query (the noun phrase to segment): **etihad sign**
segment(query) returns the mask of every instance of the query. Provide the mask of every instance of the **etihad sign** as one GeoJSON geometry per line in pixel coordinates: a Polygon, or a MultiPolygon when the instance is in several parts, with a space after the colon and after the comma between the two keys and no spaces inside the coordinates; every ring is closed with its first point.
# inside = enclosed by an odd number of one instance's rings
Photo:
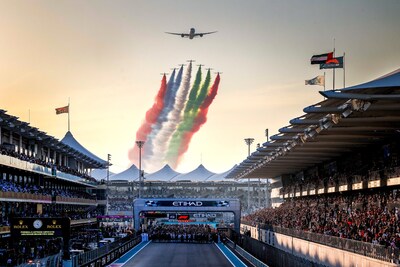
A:
{"type": "Polygon", "coordinates": [[[194,207],[198,207],[203,206],[203,202],[199,201],[175,201],[171,204],[173,204],[173,206],[179,207],[183,206],[194,207]]]}

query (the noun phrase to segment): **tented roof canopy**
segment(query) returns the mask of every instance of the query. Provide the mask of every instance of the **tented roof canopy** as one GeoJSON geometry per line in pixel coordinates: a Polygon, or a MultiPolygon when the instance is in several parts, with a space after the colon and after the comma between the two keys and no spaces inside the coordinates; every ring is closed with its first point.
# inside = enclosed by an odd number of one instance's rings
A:
{"type": "Polygon", "coordinates": [[[76,140],[70,131],[69,130],[61,141],[63,143],[69,146],[78,151],[89,158],[95,163],[97,168],[103,168],[107,167],[108,162],[103,160],[89,151],[76,140]]]}

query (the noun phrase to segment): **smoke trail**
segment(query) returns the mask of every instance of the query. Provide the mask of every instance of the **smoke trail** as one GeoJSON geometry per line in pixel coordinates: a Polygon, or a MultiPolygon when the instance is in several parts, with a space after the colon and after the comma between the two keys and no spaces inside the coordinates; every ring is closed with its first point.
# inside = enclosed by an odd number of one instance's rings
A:
{"type": "Polygon", "coordinates": [[[194,120],[192,128],[189,132],[186,132],[183,138],[182,143],[182,144],[179,149],[179,153],[177,161],[177,165],[181,160],[183,155],[188,149],[191,139],[196,132],[200,130],[201,126],[207,121],[207,116],[209,107],[212,103],[217,94],[220,80],[220,76],[218,73],[217,76],[208,94],[199,108],[199,112],[194,120]]]}
{"type": "MultiPolygon", "coordinates": [[[[165,96],[167,86],[165,73],[162,79],[161,86],[156,97],[153,105],[146,113],[144,121],[139,129],[136,133],[136,140],[147,141],[147,138],[151,131],[151,126],[156,122],[159,115],[164,105],[163,100],[165,96]]],[[[128,156],[131,162],[136,162],[138,158],[138,148],[134,143],[134,147],[129,150],[128,156]]]]}
{"type": "Polygon", "coordinates": [[[173,88],[175,85],[175,69],[174,69],[168,81],[166,91],[163,100],[163,107],[160,112],[155,123],[151,125],[151,131],[147,138],[146,146],[144,146],[143,151],[143,155],[142,160],[143,158],[144,163],[150,158],[152,157],[153,153],[153,146],[154,138],[158,131],[160,130],[163,119],[169,112],[168,110],[168,106],[171,106],[170,102],[174,102],[175,96],[175,94],[173,94],[173,88]]]}
{"type": "Polygon", "coordinates": [[[197,73],[195,82],[191,90],[187,104],[185,108],[182,121],[179,125],[172,138],[170,142],[168,151],[167,155],[167,159],[170,165],[176,167],[177,163],[177,159],[181,156],[179,152],[181,147],[184,140],[184,136],[187,132],[191,130],[195,118],[198,112],[199,107],[204,100],[207,94],[210,82],[210,71],[207,72],[206,78],[202,86],[200,88],[201,74],[201,65],[197,73]]]}
{"type": "Polygon", "coordinates": [[[180,141],[184,132],[188,129],[188,124],[187,126],[188,119],[193,108],[200,86],[202,74],[201,71],[201,65],[196,74],[195,80],[189,94],[181,120],[178,126],[172,136],[168,146],[168,150],[166,156],[166,160],[172,168],[176,168],[176,164],[177,154],[179,149],[180,141]]]}
{"type": "Polygon", "coordinates": [[[152,161],[152,165],[160,165],[156,167],[158,167],[164,163],[165,163],[165,156],[168,146],[168,142],[182,119],[181,113],[185,106],[186,100],[190,89],[190,85],[192,68],[192,63],[189,63],[188,67],[186,70],[185,76],[180,87],[179,88],[178,82],[179,84],[181,79],[182,81],[183,65],[178,73],[175,85],[176,85],[176,97],[175,102],[171,111],[168,115],[165,122],[162,125],[162,127],[154,141],[154,146],[155,152],[152,161]]]}

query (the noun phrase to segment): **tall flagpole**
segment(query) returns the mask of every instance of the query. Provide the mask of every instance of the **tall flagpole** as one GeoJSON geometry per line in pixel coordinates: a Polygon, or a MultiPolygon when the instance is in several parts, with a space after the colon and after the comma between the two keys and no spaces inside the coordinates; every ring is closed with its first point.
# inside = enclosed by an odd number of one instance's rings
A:
{"type": "MultiPolygon", "coordinates": [[[[335,68],[333,68],[333,90],[335,90],[335,68]]],[[[335,37],[333,40],[333,58],[335,58],[335,37]]]]}
{"type": "Polygon", "coordinates": [[[69,97],[68,104],[68,132],[70,132],[70,99],[69,97]]]}
{"type": "Polygon", "coordinates": [[[345,53],[343,53],[343,88],[345,88],[345,53]]]}
{"type": "MultiPolygon", "coordinates": [[[[324,70],[324,93],[326,89],[326,73],[324,70]]],[[[326,99],[324,95],[324,101],[326,99]]]]}

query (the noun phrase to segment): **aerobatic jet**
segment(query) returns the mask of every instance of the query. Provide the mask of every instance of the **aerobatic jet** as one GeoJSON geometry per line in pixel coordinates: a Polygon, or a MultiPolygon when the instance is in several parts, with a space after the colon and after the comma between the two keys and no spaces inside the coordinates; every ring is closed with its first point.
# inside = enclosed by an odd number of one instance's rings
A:
{"type": "Polygon", "coordinates": [[[195,28],[191,28],[189,32],[190,33],[180,33],[166,32],[167,34],[178,35],[182,37],[182,38],[186,37],[190,39],[192,39],[196,37],[203,37],[203,35],[211,34],[216,32],[218,31],[209,32],[197,33],[195,32],[195,28]]]}

